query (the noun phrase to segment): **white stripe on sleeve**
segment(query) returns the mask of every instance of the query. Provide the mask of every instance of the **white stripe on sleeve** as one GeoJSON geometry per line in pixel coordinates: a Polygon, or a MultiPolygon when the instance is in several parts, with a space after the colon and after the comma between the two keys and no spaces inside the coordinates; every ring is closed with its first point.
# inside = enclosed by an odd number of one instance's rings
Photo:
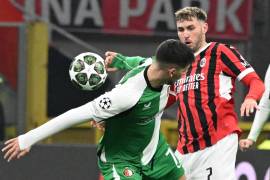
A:
{"type": "Polygon", "coordinates": [[[246,75],[252,72],[254,72],[254,69],[252,68],[248,68],[246,69],[240,73],[237,77],[237,78],[239,81],[243,79],[246,75]]]}

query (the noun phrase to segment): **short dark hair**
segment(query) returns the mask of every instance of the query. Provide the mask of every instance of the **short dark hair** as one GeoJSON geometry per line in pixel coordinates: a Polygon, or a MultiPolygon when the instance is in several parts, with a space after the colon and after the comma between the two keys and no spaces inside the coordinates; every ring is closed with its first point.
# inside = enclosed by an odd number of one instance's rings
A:
{"type": "Polygon", "coordinates": [[[191,64],[195,59],[193,52],[188,46],[182,43],[178,40],[173,39],[169,39],[164,41],[158,46],[158,47],[155,54],[156,58],[156,61],[162,64],[172,64],[177,66],[181,68],[185,68],[186,66],[191,64]]]}
{"type": "Polygon", "coordinates": [[[193,18],[197,18],[198,20],[205,21],[206,23],[207,19],[207,15],[206,13],[203,9],[196,7],[186,7],[184,8],[183,8],[177,11],[175,14],[176,21],[189,20],[191,20],[193,18]]]}

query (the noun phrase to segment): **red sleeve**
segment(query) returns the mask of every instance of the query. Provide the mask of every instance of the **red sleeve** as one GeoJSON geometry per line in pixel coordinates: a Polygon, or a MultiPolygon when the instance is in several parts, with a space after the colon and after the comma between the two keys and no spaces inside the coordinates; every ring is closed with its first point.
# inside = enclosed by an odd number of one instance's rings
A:
{"type": "Polygon", "coordinates": [[[259,100],[262,96],[265,90],[265,87],[263,82],[255,72],[252,72],[243,77],[241,81],[247,86],[249,87],[249,91],[247,95],[246,94],[246,98],[251,98],[257,100],[259,100]]]}
{"type": "Polygon", "coordinates": [[[168,108],[176,102],[176,98],[177,98],[174,90],[174,86],[171,86],[169,92],[169,97],[167,103],[165,107],[165,109],[168,108]]]}

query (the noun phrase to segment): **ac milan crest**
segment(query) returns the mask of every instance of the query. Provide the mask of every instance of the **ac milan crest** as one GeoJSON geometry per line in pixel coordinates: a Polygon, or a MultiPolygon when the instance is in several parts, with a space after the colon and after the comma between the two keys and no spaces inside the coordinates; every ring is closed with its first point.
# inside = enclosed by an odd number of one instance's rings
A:
{"type": "Polygon", "coordinates": [[[200,61],[200,67],[204,67],[206,63],[206,58],[202,58],[200,61]]]}

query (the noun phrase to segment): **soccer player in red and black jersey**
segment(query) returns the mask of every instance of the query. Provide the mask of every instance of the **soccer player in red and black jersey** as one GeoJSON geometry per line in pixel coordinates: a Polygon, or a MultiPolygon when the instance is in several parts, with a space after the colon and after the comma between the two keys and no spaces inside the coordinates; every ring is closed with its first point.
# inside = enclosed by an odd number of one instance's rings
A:
{"type": "MultiPolygon", "coordinates": [[[[233,94],[235,90],[235,79],[239,80],[247,86],[249,90],[240,108],[241,116],[248,116],[257,108],[257,103],[264,91],[264,85],[262,81],[251,66],[233,46],[215,42],[206,43],[206,34],[208,29],[206,13],[202,9],[195,7],[187,7],[175,12],[178,35],[180,40],[192,49],[195,55],[195,60],[186,73],[182,74],[182,78],[178,80],[173,88],[175,96],[171,96],[168,101],[167,106],[177,101],[179,102],[178,115],[178,119],[179,137],[177,149],[175,153],[178,158],[183,162],[187,179],[198,180],[229,180],[236,179],[235,174],[235,163],[238,144],[238,136],[241,131],[237,124],[238,122],[236,113],[234,110],[234,103],[233,94]]],[[[106,52],[106,61],[108,71],[115,71],[115,68],[109,68],[113,60],[117,53],[113,52],[106,52]]]]}
{"type": "Polygon", "coordinates": [[[183,162],[186,173],[187,179],[198,180],[206,179],[225,180],[229,180],[236,179],[234,171],[236,156],[238,145],[238,136],[241,131],[237,124],[237,116],[234,110],[234,103],[233,94],[235,90],[235,82],[236,78],[249,88],[248,92],[243,103],[240,108],[241,116],[249,116],[257,107],[257,102],[261,97],[264,91],[264,84],[251,66],[233,46],[216,42],[206,42],[206,34],[208,29],[206,13],[202,9],[195,7],[187,7],[175,12],[178,35],[179,39],[193,50],[195,55],[195,61],[185,74],[176,82],[175,86],[176,98],[179,102],[178,115],[179,139],[176,154],[183,162]]]}

